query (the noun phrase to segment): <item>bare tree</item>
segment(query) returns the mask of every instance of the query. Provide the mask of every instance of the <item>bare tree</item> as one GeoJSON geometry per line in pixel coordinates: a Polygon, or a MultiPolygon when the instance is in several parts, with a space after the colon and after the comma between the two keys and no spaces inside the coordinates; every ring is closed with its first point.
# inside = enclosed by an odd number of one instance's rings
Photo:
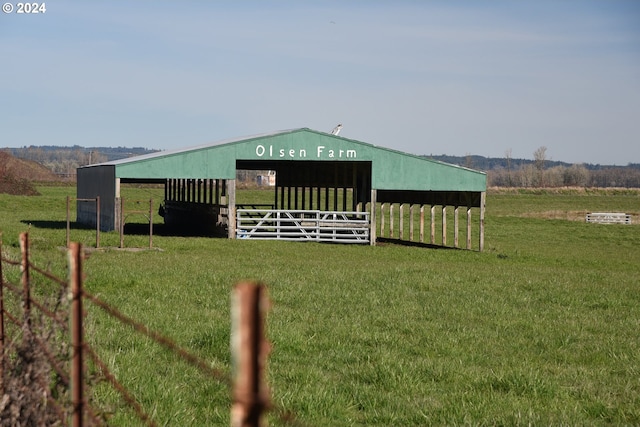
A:
{"type": "Polygon", "coordinates": [[[469,153],[467,153],[465,157],[465,167],[470,169],[473,168],[473,159],[471,154],[469,153]]]}
{"type": "Polygon", "coordinates": [[[538,184],[540,187],[544,187],[544,169],[545,163],[547,159],[546,154],[547,148],[546,146],[542,146],[534,151],[534,164],[539,176],[538,180],[538,184]]]}
{"type": "Polygon", "coordinates": [[[507,184],[509,187],[513,186],[511,174],[511,168],[512,150],[513,149],[509,148],[505,151],[505,155],[507,167],[507,184]]]}
{"type": "Polygon", "coordinates": [[[587,185],[590,178],[590,174],[588,169],[582,164],[574,164],[564,170],[564,184],[570,186],[579,186],[583,187],[587,185]]]}

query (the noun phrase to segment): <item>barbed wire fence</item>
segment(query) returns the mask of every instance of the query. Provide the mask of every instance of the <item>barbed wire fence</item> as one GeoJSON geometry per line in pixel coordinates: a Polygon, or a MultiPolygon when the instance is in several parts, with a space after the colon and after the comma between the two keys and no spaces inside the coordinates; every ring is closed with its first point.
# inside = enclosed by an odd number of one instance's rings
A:
{"type": "Polygon", "coordinates": [[[109,315],[172,352],[213,380],[229,388],[232,398],[230,412],[231,426],[245,427],[265,425],[265,415],[269,410],[283,425],[298,426],[302,425],[291,412],[270,402],[269,389],[265,380],[265,371],[270,345],[264,334],[264,316],[269,304],[266,288],[262,283],[244,282],[235,285],[232,295],[232,354],[234,372],[230,375],[219,369],[212,368],[209,363],[176,344],[172,339],[150,329],[84,289],[83,264],[85,255],[81,244],[72,242],[67,247],[68,267],[68,279],[64,280],[30,262],[28,232],[20,235],[21,260],[13,260],[5,257],[0,235],[0,426],[29,425],[70,425],[77,427],[88,425],[106,425],[108,421],[102,411],[89,403],[92,386],[103,380],[116,390],[142,423],[155,427],[155,422],[129,390],[121,384],[99,355],[99,350],[85,341],[83,321],[85,314],[84,302],[95,305],[109,315]],[[5,268],[20,269],[20,284],[6,280],[5,268]],[[96,374],[87,374],[86,366],[90,362],[96,374]]]}

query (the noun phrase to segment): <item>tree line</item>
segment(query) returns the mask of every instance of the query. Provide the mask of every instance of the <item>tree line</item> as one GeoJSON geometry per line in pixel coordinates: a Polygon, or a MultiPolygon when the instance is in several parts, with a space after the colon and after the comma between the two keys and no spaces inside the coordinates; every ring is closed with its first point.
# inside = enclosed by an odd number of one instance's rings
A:
{"type": "Polygon", "coordinates": [[[546,153],[547,147],[541,146],[533,154],[533,160],[511,158],[511,150],[506,150],[504,158],[487,158],[480,156],[467,156],[463,157],[447,156],[428,156],[434,159],[474,169],[486,171],[488,186],[503,187],[565,187],[569,186],[584,187],[609,187],[640,188],[640,164],[630,163],[626,166],[609,166],[597,164],[573,164],[548,160],[546,153]]]}
{"type": "MultiPolygon", "coordinates": [[[[504,158],[492,158],[475,155],[459,156],[437,155],[422,156],[432,159],[487,172],[488,186],[507,187],[562,187],[567,186],[640,188],[640,163],[630,163],[626,166],[611,166],[596,164],[573,164],[549,160],[546,154],[547,148],[542,146],[533,153],[533,159],[512,159],[510,149],[506,151],[504,158]]],[[[47,146],[32,146],[28,147],[4,149],[16,157],[37,162],[59,175],[75,175],[77,167],[139,155],[148,154],[157,151],[138,147],[98,147],[88,148],[77,146],[69,147],[47,146]]],[[[255,181],[255,173],[251,176],[240,175],[239,180],[255,181]]]]}
{"type": "Polygon", "coordinates": [[[53,172],[60,175],[75,175],[78,167],[110,161],[154,152],[159,150],[149,150],[145,148],[137,147],[132,148],[122,147],[99,147],[87,148],[75,145],[71,147],[49,146],[33,146],[18,148],[11,148],[3,149],[15,157],[36,162],[41,164],[49,169],[53,172]]]}

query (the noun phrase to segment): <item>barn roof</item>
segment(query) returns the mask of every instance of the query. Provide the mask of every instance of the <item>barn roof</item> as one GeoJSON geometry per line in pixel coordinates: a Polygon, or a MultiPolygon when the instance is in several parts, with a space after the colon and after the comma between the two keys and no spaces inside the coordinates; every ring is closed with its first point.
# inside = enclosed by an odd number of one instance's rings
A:
{"type": "Polygon", "coordinates": [[[89,168],[114,168],[115,178],[148,180],[173,178],[200,179],[235,179],[237,166],[242,165],[257,169],[275,169],[284,162],[369,162],[371,166],[371,187],[383,190],[449,191],[486,192],[486,173],[409,154],[359,141],[305,128],[299,128],[220,141],[216,143],[148,154],[84,167],[89,168]]]}

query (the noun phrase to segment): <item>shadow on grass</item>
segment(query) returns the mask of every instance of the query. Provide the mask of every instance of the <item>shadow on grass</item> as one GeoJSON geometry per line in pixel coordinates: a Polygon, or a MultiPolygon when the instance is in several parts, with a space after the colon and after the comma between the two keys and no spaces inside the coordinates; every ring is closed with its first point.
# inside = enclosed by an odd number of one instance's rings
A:
{"type": "MultiPolygon", "coordinates": [[[[226,237],[226,235],[215,234],[194,228],[188,227],[179,228],[173,227],[169,227],[162,223],[153,225],[153,235],[172,237],[226,237]]],[[[21,223],[36,228],[56,230],[66,230],[67,226],[67,221],[43,220],[22,220],[21,223]]],[[[139,223],[132,223],[130,224],[125,224],[124,231],[124,235],[143,236],[149,236],[149,224],[139,223]]],[[[72,221],[69,225],[71,230],[95,230],[95,227],[77,223],[72,221]]]]}
{"type": "MultiPolygon", "coordinates": [[[[67,227],[67,221],[37,220],[22,220],[21,223],[37,228],[59,230],[65,230],[67,227]]],[[[80,229],[89,230],[96,228],[88,226],[71,222],[69,227],[72,229],[80,229]]]]}
{"type": "MultiPolygon", "coordinates": [[[[153,236],[174,237],[197,237],[226,238],[227,234],[216,233],[195,227],[183,227],[167,226],[165,223],[153,224],[153,236]]],[[[124,226],[124,235],[148,236],[150,229],[149,224],[139,223],[131,223],[124,226]]]]}
{"type": "Polygon", "coordinates": [[[389,238],[384,238],[378,237],[376,241],[376,245],[382,246],[390,244],[412,247],[428,248],[432,249],[455,250],[459,250],[462,248],[457,248],[453,247],[436,245],[427,243],[415,242],[397,239],[389,238]]]}

